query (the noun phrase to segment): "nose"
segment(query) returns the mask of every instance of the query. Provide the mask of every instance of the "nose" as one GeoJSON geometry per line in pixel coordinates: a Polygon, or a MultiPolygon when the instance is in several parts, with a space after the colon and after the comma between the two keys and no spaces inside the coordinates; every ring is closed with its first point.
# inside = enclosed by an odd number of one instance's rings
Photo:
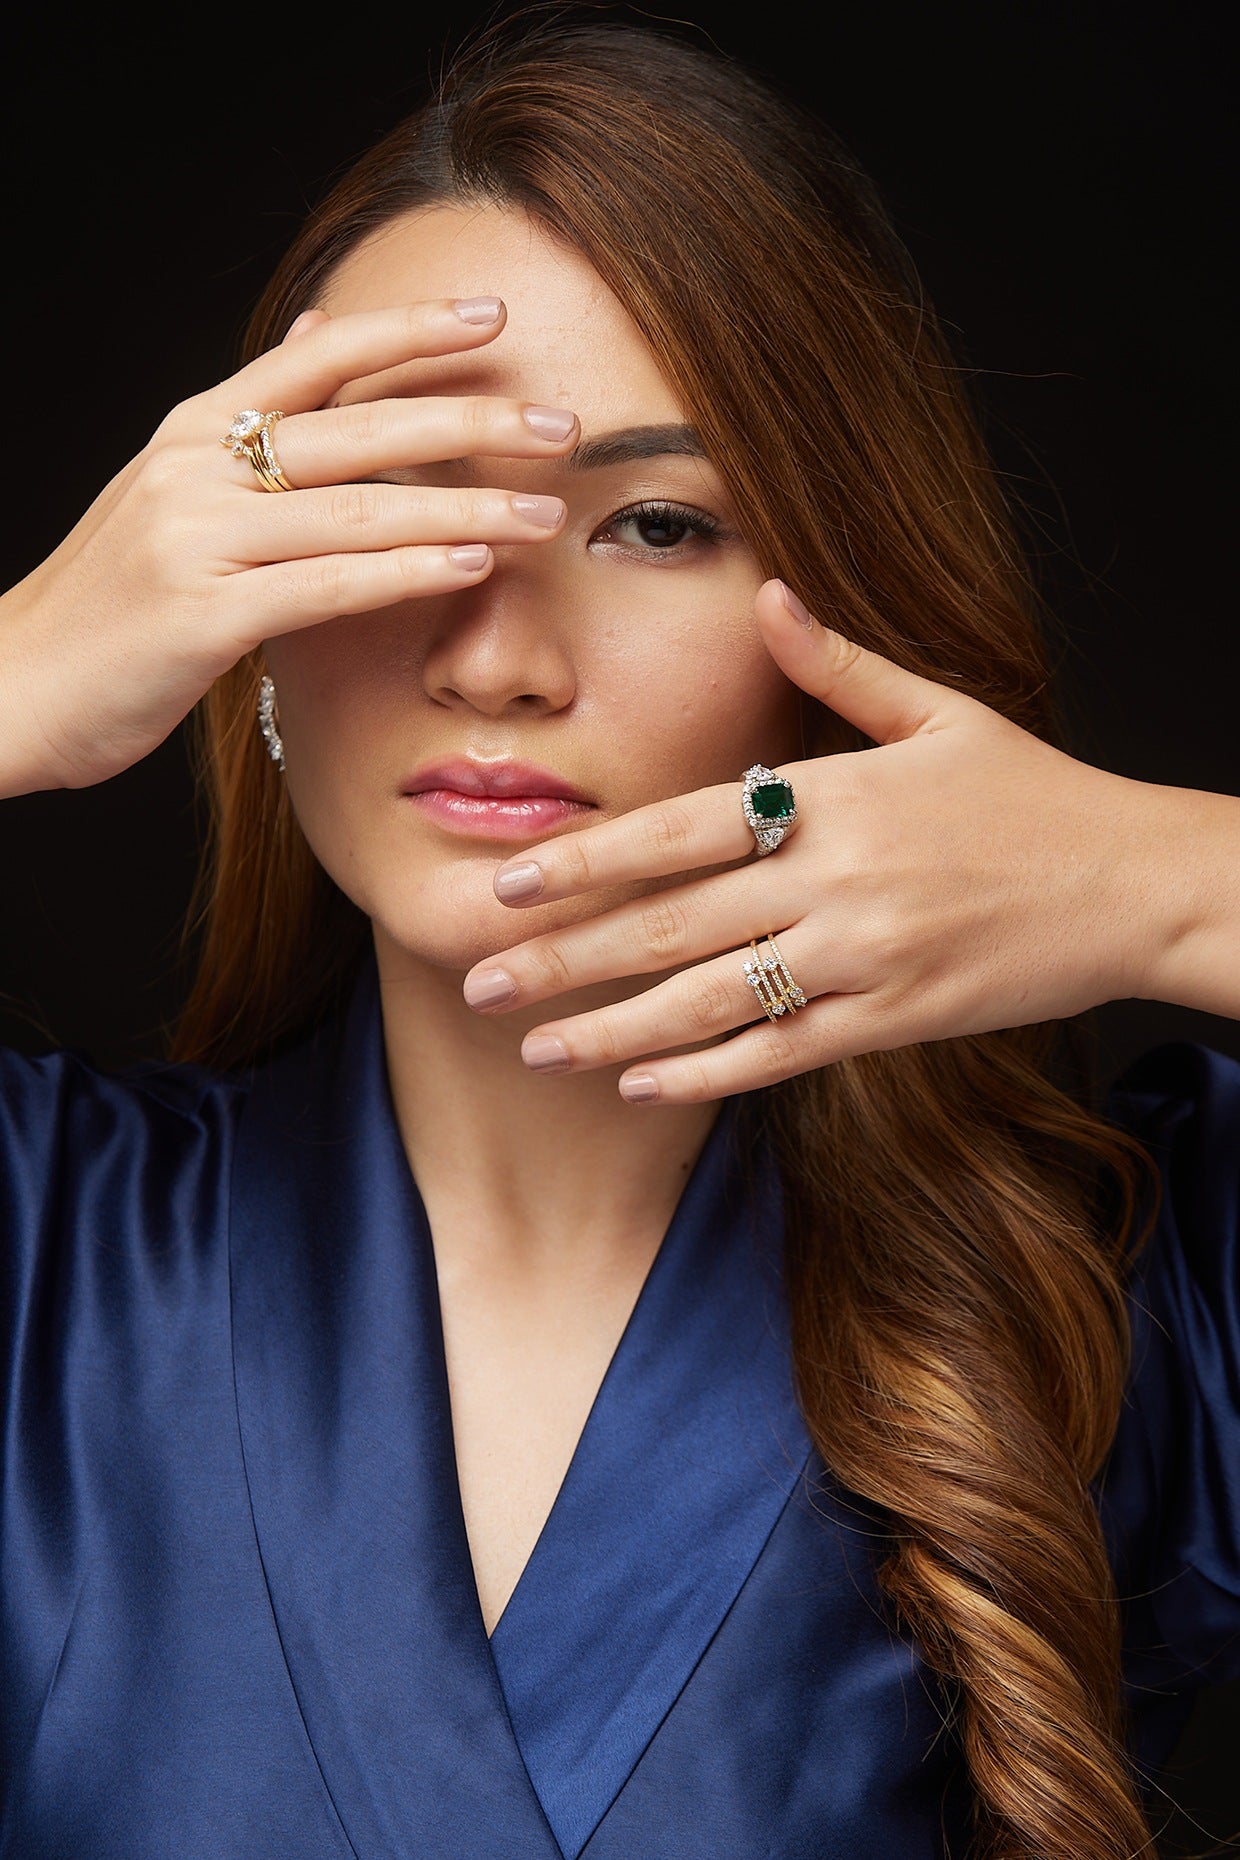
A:
{"type": "Polygon", "coordinates": [[[573,701],[577,688],[577,671],[567,617],[572,611],[566,564],[545,559],[563,548],[562,538],[541,545],[497,547],[495,567],[484,582],[444,597],[442,624],[422,666],[423,685],[429,699],[451,708],[465,707],[488,716],[560,711],[573,701]]]}

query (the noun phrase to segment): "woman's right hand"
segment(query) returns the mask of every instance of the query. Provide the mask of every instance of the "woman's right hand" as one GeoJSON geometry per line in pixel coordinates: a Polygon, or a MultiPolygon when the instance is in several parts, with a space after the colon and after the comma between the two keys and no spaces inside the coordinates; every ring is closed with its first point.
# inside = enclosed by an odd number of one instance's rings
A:
{"type": "Polygon", "coordinates": [[[558,499],[520,497],[501,489],[459,489],[366,482],[377,474],[470,455],[534,458],[563,455],[580,435],[574,415],[545,408],[542,432],[529,422],[525,403],[494,397],[409,397],[327,405],[347,384],[421,358],[472,350],[492,340],[505,327],[505,307],[493,300],[440,301],[334,318],[313,310],[298,318],[283,343],[210,390],[176,406],[137,457],[108,485],[55,553],[0,599],[0,796],[98,783],[138,762],[167,737],[219,675],[266,638],[329,619],[468,587],[488,575],[495,560],[489,546],[475,563],[452,559],[455,548],[548,540],[562,528],[564,508],[558,499]],[[250,465],[218,444],[235,416],[244,408],[285,411],[272,436],[290,493],[264,490],[250,465]],[[546,430],[548,413],[573,422],[558,438],[546,430]],[[478,322],[490,303],[496,316],[478,322]]]}

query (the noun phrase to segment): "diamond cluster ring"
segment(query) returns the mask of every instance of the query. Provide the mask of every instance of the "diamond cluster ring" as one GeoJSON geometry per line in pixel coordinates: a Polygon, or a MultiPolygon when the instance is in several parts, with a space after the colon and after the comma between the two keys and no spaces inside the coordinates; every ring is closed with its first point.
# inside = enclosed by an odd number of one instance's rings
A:
{"type": "Polygon", "coordinates": [[[284,417],[282,410],[275,410],[264,413],[254,409],[246,409],[235,416],[226,434],[219,442],[237,457],[246,456],[263,488],[269,491],[288,491],[294,488],[285,477],[278,461],[270,433],[271,426],[284,417]]]}

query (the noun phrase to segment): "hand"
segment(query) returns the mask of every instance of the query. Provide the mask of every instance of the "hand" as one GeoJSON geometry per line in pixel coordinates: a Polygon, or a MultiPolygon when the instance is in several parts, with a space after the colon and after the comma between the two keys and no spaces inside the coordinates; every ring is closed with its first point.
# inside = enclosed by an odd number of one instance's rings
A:
{"type": "Polygon", "coordinates": [[[497,397],[413,397],[326,407],[345,385],[414,359],[471,350],[491,341],[505,327],[505,307],[494,298],[457,306],[449,299],[333,319],[320,310],[302,314],[282,344],[219,385],[175,407],[139,456],[120,472],[53,555],[0,601],[0,795],[97,783],[129,767],[161,743],[220,674],[267,638],[323,621],[475,584],[495,565],[490,543],[543,542],[562,529],[565,508],[559,499],[519,498],[499,489],[459,490],[363,482],[384,471],[466,455],[536,458],[564,454],[580,435],[575,415],[550,408],[559,431],[530,424],[524,404],[497,397]],[[260,485],[249,463],[218,444],[236,414],[247,407],[287,413],[272,434],[284,473],[296,490],[272,494],[260,485]]]}
{"type": "MultiPolygon", "coordinates": [[[[779,765],[793,785],[799,821],[771,855],[643,896],[591,919],[515,944],[469,972],[464,989],[499,967],[517,984],[500,1013],[610,978],[678,970],[646,991],[570,1019],[548,1021],[525,1036],[522,1055],[532,1064],[553,1036],[573,1071],[643,1059],[619,1080],[621,1093],[640,1101],[695,1102],[743,1092],[855,1054],[1066,1016],[1137,990],[1153,936],[1141,889],[1149,858],[1139,784],[1076,761],[982,704],[841,639],[784,602],[781,582],[760,588],[755,609],[767,646],[787,677],[874,739],[878,747],[779,765]],[[771,932],[808,1005],[770,1023],[743,973],[749,939],[771,932]],[[651,1063],[646,1056],[705,1041],[718,1042],[651,1063]]],[[[755,848],[741,809],[738,781],[705,788],[560,836],[503,863],[495,878],[536,864],[542,888],[521,901],[542,904],[595,889],[724,864],[755,848]]]]}

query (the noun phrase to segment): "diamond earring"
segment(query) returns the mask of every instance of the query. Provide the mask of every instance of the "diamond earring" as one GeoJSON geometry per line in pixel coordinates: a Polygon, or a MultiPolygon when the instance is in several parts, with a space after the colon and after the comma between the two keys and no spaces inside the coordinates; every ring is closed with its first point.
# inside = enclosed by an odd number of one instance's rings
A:
{"type": "Polygon", "coordinates": [[[282,773],[285,768],[284,752],[275,717],[276,695],[274,683],[270,676],[264,675],[261,682],[257,709],[261,733],[267,744],[268,753],[282,773]]]}

